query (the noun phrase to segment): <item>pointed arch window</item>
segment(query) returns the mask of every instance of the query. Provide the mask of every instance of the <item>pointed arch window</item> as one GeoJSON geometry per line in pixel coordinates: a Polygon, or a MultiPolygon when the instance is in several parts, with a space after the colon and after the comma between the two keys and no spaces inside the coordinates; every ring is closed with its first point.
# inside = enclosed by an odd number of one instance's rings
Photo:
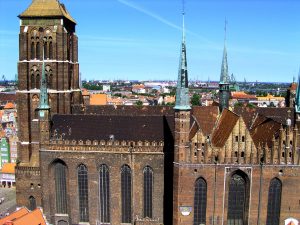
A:
{"type": "Polygon", "coordinates": [[[88,171],[85,165],[81,164],[82,165],[79,165],[77,169],[78,177],[78,184],[79,202],[79,206],[80,222],[87,222],[89,221],[88,217],[89,213],[88,200],[88,171]]]}
{"type": "Polygon", "coordinates": [[[32,70],[31,75],[31,89],[34,89],[35,87],[35,81],[34,77],[34,73],[32,70]]]}
{"type": "Polygon", "coordinates": [[[63,214],[67,214],[67,197],[66,178],[66,167],[62,162],[58,162],[54,165],[55,183],[56,203],[56,212],[59,213],[63,214]]]}
{"type": "Polygon", "coordinates": [[[36,199],[32,196],[30,196],[29,199],[29,209],[32,210],[36,209],[36,199]]]}
{"type": "Polygon", "coordinates": [[[40,75],[38,73],[36,76],[36,81],[35,79],[36,84],[35,84],[37,89],[41,88],[40,87],[40,81],[41,83],[40,79],[40,75]]]}
{"type": "Polygon", "coordinates": [[[53,59],[53,49],[52,38],[49,38],[50,42],[49,43],[49,59],[53,59]]]}
{"type": "Polygon", "coordinates": [[[110,189],[109,169],[107,165],[104,164],[100,166],[99,171],[99,181],[100,207],[100,222],[105,223],[110,223],[110,193],[109,189],[110,189]]]}
{"type": "Polygon", "coordinates": [[[144,217],[147,217],[152,218],[153,208],[152,210],[153,205],[152,203],[153,197],[152,199],[153,193],[153,171],[151,167],[150,166],[146,166],[143,171],[144,177],[144,217]]]}
{"type": "Polygon", "coordinates": [[[267,219],[266,225],[279,225],[280,215],[281,199],[282,185],[281,181],[277,178],[275,178],[271,180],[269,188],[268,199],[267,219]]]}
{"type": "Polygon", "coordinates": [[[202,224],[206,224],[206,215],[207,197],[207,185],[206,181],[202,178],[198,178],[195,183],[195,187],[194,204],[194,225],[202,224]]]}
{"type": "Polygon", "coordinates": [[[31,54],[30,57],[31,59],[35,59],[35,44],[33,40],[33,39],[32,37],[31,48],[31,52],[30,50],[31,54]]]}
{"type": "Polygon", "coordinates": [[[46,41],[44,43],[44,59],[50,58],[48,56],[48,50],[47,45],[48,45],[46,41]]]}
{"type": "Polygon", "coordinates": [[[131,223],[132,218],[131,213],[131,170],[129,166],[127,165],[123,165],[121,168],[121,189],[122,207],[122,223],[131,223]]]}
{"type": "Polygon", "coordinates": [[[247,176],[241,172],[237,172],[231,176],[229,183],[228,205],[228,215],[227,217],[228,225],[246,225],[248,220],[247,217],[248,204],[249,196],[249,192],[248,188],[249,182],[245,177],[247,176]]]}
{"type": "Polygon", "coordinates": [[[40,44],[38,41],[36,44],[36,58],[39,59],[40,59],[40,44]]]}

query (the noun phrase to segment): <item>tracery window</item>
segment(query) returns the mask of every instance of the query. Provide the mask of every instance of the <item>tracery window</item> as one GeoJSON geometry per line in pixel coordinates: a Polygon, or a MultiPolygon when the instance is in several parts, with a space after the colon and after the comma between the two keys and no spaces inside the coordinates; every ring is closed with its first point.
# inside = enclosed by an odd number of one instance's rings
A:
{"type": "Polygon", "coordinates": [[[269,188],[268,199],[267,219],[266,225],[279,225],[280,214],[281,200],[282,185],[280,180],[276,178],[275,178],[271,180],[269,188]]]}
{"type": "Polygon", "coordinates": [[[143,171],[144,177],[144,217],[147,217],[152,218],[152,214],[153,208],[152,210],[153,203],[152,205],[153,189],[153,171],[151,167],[147,166],[146,166],[143,171]]]}
{"type": "Polygon", "coordinates": [[[79,202],[79,207],[80,221],[83,222],[87,222],[89,221],[88,214],[89,216],[88,197],[88,173],[87,169],[85,165],[81,164],[77,169],[78,175],[78,184],[79,202]]]}
{"type": "Polygon", "coordinates": [[[105,223],[110,223],[110,184],[109,173],[109,169],[107,165],[104,164],[100,166],[99,171],[99,190],[100,198],[99,196],[100,202],[100,222],[105,223]]]}
{"type": "Polygon", "coordinates": [[[194,204],[194,225],[205,224],[206,224],[206,215],[207,197],[207,186],[206,181],[202,178],[198,178],[195,183],[195,187],[194,204]]]}
{"type": "Polygon", "coordinates": [[[129,166],[127,165],[123,165],[121,168],[121,188],[122,206],[122,223],[131,223],[132,218],[131,213],[131,170],[129,166]]]}
{"type": "Polygon", "coordinates": [[[248,206],[249,192],[247,186],[247,181],[242,174],[236,173],[230,178],[229,186],[228,203],[228,214],[227,218],[228,222],[228,225],[246,225],[247,223],[247,212],[248,206]]]}
{"type": "Polygon", "coordinates": [[[56,203],[56,212],[59,213],[63,214],[67,214],[67,197],[66,178],[66,165],[61,162],[56,162],[54,166],[55,182],[56,203]]]}

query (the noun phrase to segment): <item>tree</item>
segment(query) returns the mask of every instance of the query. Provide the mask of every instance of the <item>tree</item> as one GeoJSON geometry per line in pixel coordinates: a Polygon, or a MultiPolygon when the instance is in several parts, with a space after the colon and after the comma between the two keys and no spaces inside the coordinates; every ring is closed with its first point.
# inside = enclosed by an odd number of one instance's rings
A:
{"type": "Polygon", "coordinates": [[[199,94],[195,94],[197,93],[193,94],[192,98],[191,99],[191,103],[193,106],[197,106],[200,105],[200,98],[199,94]]]}
{"type": "Polygon", "coordinates": [[[137,106],[142,106],[143,104],[143,102],[139,100],[135,103],[137,106]]]}

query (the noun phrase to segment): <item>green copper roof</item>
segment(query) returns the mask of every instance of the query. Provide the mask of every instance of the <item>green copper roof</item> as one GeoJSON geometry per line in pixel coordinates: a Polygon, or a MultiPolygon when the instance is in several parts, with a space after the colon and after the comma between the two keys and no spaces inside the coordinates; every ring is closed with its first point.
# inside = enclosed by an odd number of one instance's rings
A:
{"type": "Polygon", "coordinates": [[[187,65],[186,50],[185,38],[184,19],[184,12],[183,14],[183,26],[182,43],[180,59],[179,66],[178,76],[176,94],[176,100],[174,109],[181,110],[191,110],[189,98],[188,77],[187,65]]]}
{"type": "Polygon", "coordinates": [[[295,109],[296,113],[300,113],[300,71],[299,69],[298,80],[298,81],[296,93],[295,105],[295,109]]]}
{"type": "Polygon", "coordinates": [[[42,75],[40,89],[40,98],[39,109],[49,109],[50,107],[48,101],[47,85],[47,81],[45,73],[45,69],[44,54],[44,50],[43,52],[43,56],[42,71],[42,75]]]}

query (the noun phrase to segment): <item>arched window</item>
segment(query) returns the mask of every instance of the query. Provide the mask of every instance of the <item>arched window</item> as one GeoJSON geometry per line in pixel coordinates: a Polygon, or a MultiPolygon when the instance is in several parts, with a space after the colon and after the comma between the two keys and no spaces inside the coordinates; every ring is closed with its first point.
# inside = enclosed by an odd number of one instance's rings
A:
{"type": "Polygon", "coordinates": [[[34,210],[36,207],[36,201],[34,197],[32,196],[30,196],[29,199],[29,208],[30,210],[34,210]]]}
{"type": "Polygon", "coordinates": [[[62,220],[58,221],[58,224],[56,225],[68,225],[68,223],[66,222],[67,221],[62,220]]]}
{"type": "Polygon", "coordinates": [[[35,59],[35,44],[33,40],[33,39],[32,37],[31,48],[31,56],[30,57],[31,59],[35,59]]]}
{"type": "Polygon", "coordinates": [[[63,214],[67,214],[67,198],[66,179],[66,167],[62,162],[58,162],[54,165],[55,183],[56,203],[56,212],[59,213],[63,214]]]}
{"type": "Polygon", "coordinates": [[[131,213],[131,170],[129,166],[127,165],[123,165],[121,168],[121,188],[122,206],[122,223],[131,223],[132,218],[131,213]]]}
{"type": "Polygon", "coordinates": [[[49,59],[53,59],[53,50],[52,39],[53,38],[49,37],[49,59]]]}
{"type": "MultiPolygon", "coordinates": [[[[40,87],[40,81],[41,83],[40,79],[40,75],[38,73],[36,76],[36,81],[35,79],[36,83],[36,88],[39,89],[40,87]]],[[[38,72],[38,71],[37,70],[37,72],[38,72]]]]}
{"type": "Polygon", "coordinates": [[[247,223],[248,217],[247,212],[248,208],[249,192],[248,188],[249,182],[245,177],[247,176],[239,170],[238,172],[232,175],[230,179],[229,185],[228,204],[228,215],[227,217],[228,223],[226,224],[231,225],[246,225],[247,223]]]}
{"type": "Polygon", "coordinates": [[[87,222],[89,221],[88,214],[89,216],[88,197],[88,178],[87,169],[85,165],[81,165],[77,168],[78,176],[78,184],[79,202],[79,206],[80,222],[87,222]]]}
{"type": "Polygon", "coordinates": [[[35,87],[34,73],[32,70],[31,77],[31,89],[34,89],[35,87]]]}
{"type": "Polygon", "coordinates": [[[279,225],[280,213],[281,201],[281,197],[282,185],[280,180],[276,178],[275,178],[271,180],[269,188],[268,199],[267,219],[266,225],[279,225]]]}
{"type": "Polygon", "coordinates": [[[48,53],[47,42],[44,42],[44,59],[50,58],[48,56],[48,53]]]}
{"type": "Polygon", "coordinates": [[[99,190],[100,198],[99,196],[100,202],[100,222],[105,223],[110,223],[110,194],[109,187],[110,189],[109,176],[109,169],[107,165],[101,165],[99,169],[99,190]]]}
{"type": "Polygon", "coordinates": [[[53,78],[52,71],[50,70],[47,77],[47,84],[48,82],[47,87],[50,89],[54,88],[53,87],[53,78]]]}
{"type": "Polygon", "coordinates": [[[207,197],[207,186],[206,181],[202,178],[198,178],[195,183],[195,187],[194,204],[194,225],[205,224],[206,224],[206,215],[207,197]]]}
{"type": "Polygon", "coordinates": [[[40,44],[38,41],[36,44],[36,58],[39,59],[40,59],[40,44]]]}
{"type": "Polygon", "coordinates": [[[144,177],[144,217],[147,217],[152,218],[152,209],[153,203],[152,205],[153,187],[153,171],[151,167],[147,166],[146,166],[143,171],[144,177]]]}

